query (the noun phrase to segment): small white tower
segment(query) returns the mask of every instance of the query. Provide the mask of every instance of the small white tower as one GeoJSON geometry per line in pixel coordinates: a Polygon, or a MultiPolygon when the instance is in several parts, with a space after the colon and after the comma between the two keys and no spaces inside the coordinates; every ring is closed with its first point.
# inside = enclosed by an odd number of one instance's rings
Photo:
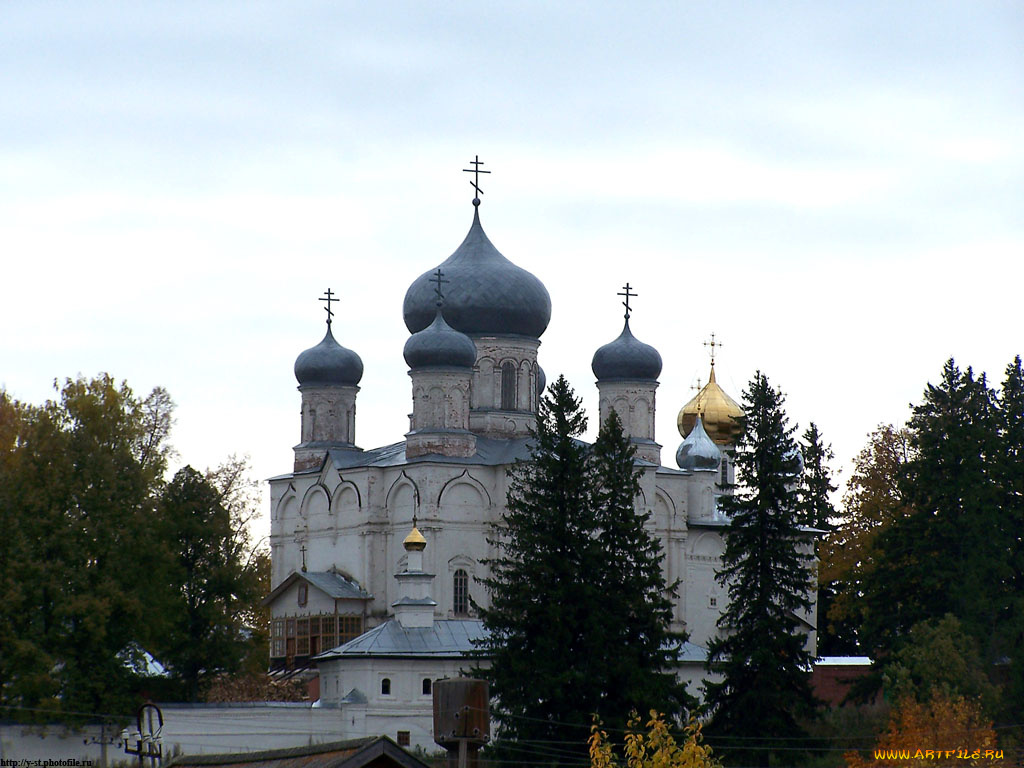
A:
{"type": "Polygon", "coordinates": [[[407,555],[406,569],[394,575],[398,583],[399,597],[392,605],[395,611],[395,618],[403,628],[421,628],[433,626],[435,608],[437,604],[430,596],[430,588],[435,575],[423,572],[423,552],[427,542],[416,526],[415,518],[412,529],[403,542],[407,555]]]}

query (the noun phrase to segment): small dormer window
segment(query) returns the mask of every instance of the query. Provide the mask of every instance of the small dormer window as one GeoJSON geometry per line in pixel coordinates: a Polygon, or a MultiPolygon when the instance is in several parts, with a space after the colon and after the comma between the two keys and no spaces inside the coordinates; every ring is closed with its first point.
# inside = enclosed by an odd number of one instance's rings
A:
{"type": "Polygon", "coordinates": [[[298,585],[297,601],[299,606],[303,607],[307,605],[308,601],[308,585],[303,582],[298,585]]]}
{"type": "Polygon", "coordinates": [[[389,678],[383,678],[381,681],[381,696],[389,696],[391,693],[391,682],[389,678]]]}

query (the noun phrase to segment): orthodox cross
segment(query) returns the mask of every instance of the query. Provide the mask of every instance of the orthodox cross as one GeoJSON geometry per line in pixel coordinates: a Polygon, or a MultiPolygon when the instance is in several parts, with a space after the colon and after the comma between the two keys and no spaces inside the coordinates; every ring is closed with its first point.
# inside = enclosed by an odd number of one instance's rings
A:
{"type": "Polygon", "coordinates": [[[306,554],[307,550],[304,543],[300,548],[302,559],[302,564],[301,568],[302,572],[306,572],[307,568],[306,563],[306,554]]]}
{"type": "Polygon", "coordinates": [[[625,308],[625,319],[628,320],[631,313],[629,301],[631,297],[638,297],[637,293],[631,293],[631,287],[628,282],[624,287],[624,292],[617,293],[618,296],[624,296],[626,300],[622,303],[625,308]]]}
{"type": "Polygon", "coordinates": [[[442,291],[442,283],[450,283],[450,280],[443,279],[443,272],[439,267],[433,274],[434,276],[432,281],[436,283],[435,292],[437,299],[436,303],[438,307],[442,307],[444,298],[442,291]]]}
{"type": "Polygon", "coordinates": [[[340,300],[332,297],[334,295],[330,288],[328,288],[325,294],[326,298],[322,297],[318,300],[326,302],[325,309],[327,313],[327,325],[330,326],[332,321],[333,313],[331,306],[331,302],[340,302],[340,300]]]}
{"type": "Polygon", "coordinates": [[[715,334],[713,331],[711,334],[711,340],[708,342],[704,342],[704,346],[710,348],[711,366],[714,367],[715,361],[715,348],[722,346],[722,342],[716,342],[715,338],[715,334]]]}
{"type": "Polygon", "coordinates": [[[474,199],[474,205],[479,205],[480,201],[479,198],[483,193],[478,184],[479,180],[479,174],[483,173],[488,174],[492,172],[488,171],[480,170],[479,166],[483,164],[483,161],[479,161],[478,156],[476,154],[474,161],[470,161],[470,164],[474,165],[474,169],[463,169],[464,172],[474,173],[474,180],[469,183],[474,187],[477,196],[474,199]]]}

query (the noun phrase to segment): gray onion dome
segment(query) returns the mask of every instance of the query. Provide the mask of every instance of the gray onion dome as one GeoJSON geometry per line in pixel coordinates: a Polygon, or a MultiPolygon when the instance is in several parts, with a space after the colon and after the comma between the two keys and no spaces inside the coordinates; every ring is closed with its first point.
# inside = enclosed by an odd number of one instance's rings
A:
{"type": "Polygon", "coordinates": [[[407,341],[404,348],[404,358],[411,369],[439,367],[473,368],[476,362],[476,347],[472,340],[463,333],[455,330],[446,323],[441,310],[436,308],[433,322],[424,329],[412,335],[407,341]]]}
{"type": "Polygon", "coordinates": [[[536,382],[538,399],[543,396],[546,388],[546,375],[542,367],[538,365],[537,368],[537,378],[536,382]]]}
{"type": "MultiPolygon", "coordinates": [[[[515,335],[539,339],[550,321],[551,303],[547,290],[538,278],[509,261],[493,245],[483,231],[477,210],[471,227],[462,244],[440,267],[450,283],[445,291],[445,316],[453,329],[471,335],[515,335]]],[[[417,278],[408,289],[403,306],[404,321],[410,332],[415,333],[427,327],[435,316],[435,293],[431,279],[436,267],[417,278]]]]}
{"type": "Polygon", "coordinates": [[[655,348],[636,339],[631,332],[627,318],[622,333],[615,340],[599,348],[595,353],[592,360],[592,369],[598,381],[625,380],[645,380],[656,381],[662,370],[662,358],[655,348]]]}
{"type": "Polygon", "coordinates": [[[703,426],[702,420],[699,415],[692,430],[678,448],[676,456],[677,465],[684,470],[697,470],[714,471],[718,469],[721,459],[721,451],[708,435],[703,426]]]}
{"type": "Polygon", "coordinates": [[[294,374],[300,385],[333,385],[354,386],[358,384],[363,374],[363,364],[359,356],[355,352],[340,345],[334,338],[328,324],[327,334],[319,344],[302,352],[297,358],[294,365],[294,374]]]}

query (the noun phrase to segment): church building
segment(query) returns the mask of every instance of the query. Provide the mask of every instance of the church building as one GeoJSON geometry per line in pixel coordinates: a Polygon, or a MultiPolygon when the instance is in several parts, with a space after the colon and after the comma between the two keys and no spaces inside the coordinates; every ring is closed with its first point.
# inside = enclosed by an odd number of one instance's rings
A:
{"type": "MultiPolygon", "coordinates": [[[[488,606],[488,595],[478,581],[487,575],[485,560],[495,554],[486,540],[491,527],[504,513],[510,465],[529,456],[528,436],[546,380],[537,355],[551,315],[551,298],[541,281],[503,256],[484,233],[477,197],[469,233],[451,256],[426,270],[408,288],[402,310],[410,335],[403,348],[411,382],[412,410],[408,432],[395,444],[363,449],[356,444],[356,401],[363,369],[361,357],[334,339],[328,291],[327,331],[321,342],[298,355],[294,369],[301,398],[301,434],[291,471],[271,479],[272,590],[266,599],[272,614],[271,670],[318,669],[321,707],[338,708],[342,737],[385,734],[399,742],[435,749],[431,732],[431,681],[468,668],[467,654],[485,631],[473,612],[473,602],[488,606]]],[[[679,674],[697,694],[707,646],[729,597],[713,576],[724,548],[722,532],[728,521],[717,511],[718,484],[731,480],[732,468],[724,457],[742,411],[715,381],[713,359],[709,382],[679,412],[678,468],[663,467],[655,430],[656,391],[663,361],[657,350],[632,336],[626,286],[627,312],[621,335],[595,351],[592,362],[601,420],[614,408],[636,448],[641,488],[637,506],[662,544],[666,583],[679,581],[672,628],[689,633],[679,674]]],[[[813,617],[807,617],[810,644],[814,643],[813,617]]]]}

